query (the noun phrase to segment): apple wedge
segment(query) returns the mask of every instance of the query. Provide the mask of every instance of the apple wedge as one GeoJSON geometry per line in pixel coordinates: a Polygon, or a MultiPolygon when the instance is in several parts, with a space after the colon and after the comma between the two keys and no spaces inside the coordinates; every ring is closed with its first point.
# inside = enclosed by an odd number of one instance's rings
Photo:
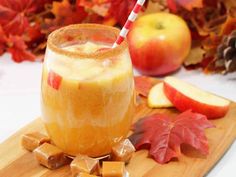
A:
{"type": "Polygon", "coordinates": [[[230,101],[227,100],[207,92],[200,89],[192,85],[178,79],[174,77],[166,77],[164,80],[164,92],[167,97],[172,103],[179,111],[184,111],[190,109],[194,111],[205,115],[210,119],[224,117],[228,110],[229,109],[230,101]]]}
{"type": "Polygon", "coordinates": [[[168,99],[165,95],[163,89],[163,83],[159,83],[155,85],[150,89],[148,96],[148,106],[152,108],[164,108],[173,107],[173,105],[168,99]]]}

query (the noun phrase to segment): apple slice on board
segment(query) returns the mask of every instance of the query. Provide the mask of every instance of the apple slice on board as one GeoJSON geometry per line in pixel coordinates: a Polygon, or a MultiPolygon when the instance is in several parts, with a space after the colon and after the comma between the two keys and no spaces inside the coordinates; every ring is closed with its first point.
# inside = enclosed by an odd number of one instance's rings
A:
{"type": "Polygon", "coordinates": [[[178,110],[183,111],[190,109],[195,112],[200,113],[205,115],[210,119],[219,118],[224,116],[227,112],[229,108],[230,102],[230,101],[212,94],[202,90],[192,85],[178,79],[174,77],[166,77],[164,80],[164,92],[167,97],[178,110]]]}
{"type": "Polygon", "coordinates": [[[152,108],[162,108],[173,107],[173,105],[168,99],[164,93],[163,88],[163,83],[159,83],[155,85],[154,85],[149,92],[148,97],[148,106],[152,108]]]}

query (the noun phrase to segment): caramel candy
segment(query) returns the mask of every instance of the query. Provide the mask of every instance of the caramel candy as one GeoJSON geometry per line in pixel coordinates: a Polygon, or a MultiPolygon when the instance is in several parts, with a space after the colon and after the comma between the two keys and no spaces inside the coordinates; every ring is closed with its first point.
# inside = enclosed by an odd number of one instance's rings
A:
{"type": "Polygon", "coordinates": [[[85,155],[78,155],[72,162],[70,165],[72,173],[72,176],[76,177],[77,176],[82,172],[84,172],[90,174],[97,174],[95,175],[99,174],[99,160],[92,158],[89,157],[85,155]]]}
{"type": "Polygon", "coordinates": [[[95,175],[91,175],[87,173],[82,172],[76,177],[99,177],[95,175]]]}
{"type": "Polygon", "coordinates": [[[105,177],[124,177],[126,176],[125,163],[123,162],[117,162],[109,161],[105,161],[103,162],[102,171],[102,176],[105,177]]]}
{"type": "Polygon", "coordinates": [[[22,137],[21,142],[22,146],[26,149],[30,151],[32,151],[39,146],[44,143],[46,143],[44,142],[50,143],[50,138],[47,136],[41,133],[37,132],[33,132],[33,133],[24,134],[22,137]]]}
{"type": "Polygon", "coordinates": [[[133,145],[132,144],[129,139],[126,139],[119,142],[119,143],[112,147],[111,158],[112,160],[117,161],[123,161],[127,163],[128,163],[132,156],[135,151],[135,149],[133,145]]]}
{"type": "Polygon", "coordinates": [[[61,150],[55,146],[47,143],[44,143],[33,151],[35,157],[39,163],[40,164],[50,169],[56,169],[60,167],[70,163],[70,159],[66,157],[62,150],[61,150]]]}

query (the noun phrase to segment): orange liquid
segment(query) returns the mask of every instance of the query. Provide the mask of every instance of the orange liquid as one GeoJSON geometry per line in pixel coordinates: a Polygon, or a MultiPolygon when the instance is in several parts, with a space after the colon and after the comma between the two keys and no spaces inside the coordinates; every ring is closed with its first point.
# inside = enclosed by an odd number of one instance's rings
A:
{"type": "MultiPolygon", "coordinates": [[[[98,61],[78,59],[78,63],[67,58],[63,62],[55,60],[48,62],[53,58],[57,58],[48,51],[47,52],[43,69],[42,82],[42,115],[47,131],[53,142],[65,152],[71,155],[75,155],[79,153],[88,155],[94,157],[101,156],[109,153],[114,144],[124,138],[125,138],[130,128],[134,111],[134,86],[132,69],[128,53],[128,51],[114,59],[103,61],[98,61]],[[62,76],[62,80],[58,89],[52,88],[47,81],[49,70],[51,70],[62,76]]],[[[96,46],[100,48],[103,46],[96,46]]]]}

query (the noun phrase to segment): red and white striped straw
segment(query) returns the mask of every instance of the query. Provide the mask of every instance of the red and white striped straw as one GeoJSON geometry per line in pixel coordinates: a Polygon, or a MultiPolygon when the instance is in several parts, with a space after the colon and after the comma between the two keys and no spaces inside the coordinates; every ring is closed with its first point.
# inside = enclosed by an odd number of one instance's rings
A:
{"type": "Polygon", "coordinates": [[[135,5],[127,20],[120,33],[118,37],[112,47],[113,48],[117,47],[119,45],[123,42],[126,37],[126,36],[129,31],[131,25],[135,20],[137,17],[138,13],[142,7],[145,1],[146,0],[138,0],[135,5]]]}

